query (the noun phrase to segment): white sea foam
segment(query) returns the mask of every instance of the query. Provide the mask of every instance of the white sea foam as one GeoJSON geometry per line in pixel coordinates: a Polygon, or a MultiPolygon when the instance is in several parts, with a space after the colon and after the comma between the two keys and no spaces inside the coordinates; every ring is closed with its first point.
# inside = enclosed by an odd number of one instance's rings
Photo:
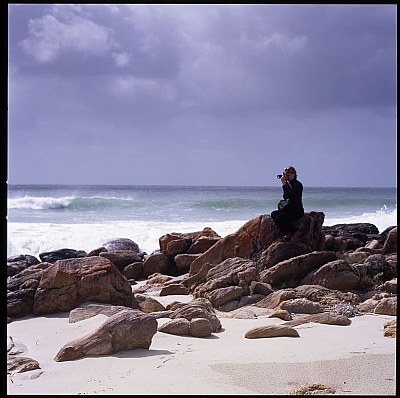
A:
{"type": "Polygon", "coordinates": [[[8,209],[30,209],[34,210],[47,209],[51,209],[67,207],[75,198],[73,197],[63,197],[59,198],[51,197],[40,197],[24,196],[26,197],[14,198],[8,198],[8,209]]]}
{"type": "Polygon", "coordinates": [[[393,209],[386,208],[388,207],[384,205],[381,209],[373,213],[363,213],[359,215],[355,215],[343,217],[329,218],[325,218],[324,226],[332,226],[337,224],[350,223],[370,223],[375,225],[378,229],[380,233],[384,231],[387,228],[391,226],[397,225],[397,206],[393,209]]]}
{"type": "MultiPolygon", "coordinates": [[[[135,220],[98,223],[76,224],[36,223],[8,223],[8,241],[7,256],[22,254],[30,254],[36,256],[40,253],[65,248],[69,248],[88,252],[115,238],[130,238],[139,245],[139,249],[149,254],[155,250],[159,249],[159,238],[167,233],[178,232],[192,232],[199,231],[206,227],[210,227],[222,237],[238,230],[247,220],[238,220],[211,222],[175,222],[135,220]]],[[[324,226],[347,223],[373,223],[381,233],[387,228],[397,224],[397,208],[393,210],[383,208],[374,213],[365,213],[358,216],[352,216],[332,218],[325,218],[324,226]]]]}
{"type": "Polygon", "coordinates": [[[99,247],[107,241],[118,238],[130,238],[139,245],[139,249],[149,254],[155,250],[159,249],[159,238],[167,233],[178,232],[192,232],[199,231],[206,227],[210,227],[222,237],[234,232],[246,221],[240,220],[235,221],[215,222],[202,223],[198,222],[189,223],[179,222],[132,221],[110,222],[98,224],[63,224],[41,223],[8,223],[8,239],[7,256],[12,256],[20,254],[30,254],[36,256],[40,253],[65,248],[69,248],[88,252],[99,247]]]}

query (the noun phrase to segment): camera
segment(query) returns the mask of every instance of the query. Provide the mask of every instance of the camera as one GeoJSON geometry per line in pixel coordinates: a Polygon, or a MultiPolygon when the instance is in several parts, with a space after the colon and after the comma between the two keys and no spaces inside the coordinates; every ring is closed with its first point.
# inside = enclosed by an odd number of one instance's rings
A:
{"type": "Polygon", "coordinates": [[[284,176],[282,174],[278,174],[277,177],[277,179],[280,179],[284,176]]]}

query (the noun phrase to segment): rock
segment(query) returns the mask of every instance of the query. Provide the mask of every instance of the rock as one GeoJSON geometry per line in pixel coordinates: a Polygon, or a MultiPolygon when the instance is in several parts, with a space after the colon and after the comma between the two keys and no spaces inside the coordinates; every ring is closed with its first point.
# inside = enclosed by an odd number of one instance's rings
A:
{"type": "Polygon", "coordinates": [[[296,326],[302,324],[311,322],[316,323],[343,326],[347,326],[351,324],[351,320],[347,317],[343,315],[338,314],[334,313],[324,312],[323,313],[303,315],[285,323],[285,325],[296,326]]]}
{"type": "Polygon", "coordinates": [[[214,307],[218,308],[232,300],[238,299],[243,296],[244,292],[243,287],[237,286],[229,286],[223,288],[215,289],[205,294],[205,297],[212,303],[214,307]]]}
{"type": "Polygon", "coordinates": [[[323,248],[324,251],[340,252],[344,252],[346,248],[346,242],[340,237],[336,237],[330,234],[326,234],[328,235],[325,235],[325,240],[323,248]]]}
{"type": "Polygon", "coordinates": [[[260,272],[260,281],[268,283],[275,288],[292,287],[299,285],[301,280],[309,273],[314,270],[329,262],[337,259],[335,253],[328,251],[314,251],[314,252],[294,257],[288,260],[283,261],[277,264],[272,267],[260,272]]]}
{"type": "Polygon", "coordinates": [[[95,256],[99,256],[101,252],[107,252],[108,250],[104,247],[103,246],[98,248],[97,248],[90,251],[87,255],[87,257],[95,256]]]}
{"type": "MultiPolygon", "coordinates": [[[[209,297],[209,296],[213,290],[234,286],[241,288],[242,295],[248,295],[250,292],[250,284],[258,278],[256,265],[252,260],[237,257],[233,258],[229,258],[212,268],[208,271],[204,282],[199,284],[193,291],[193,297],[197,298],[202,297],[209,297]]],[[[233,299],[230,298],[224,302],[226,302],[233,299]]],[[[237,293],[240,290],[236,289],[237,293]]]]}
{"type": "Polygon", "coordinates": [[[285,310],[292,313],[312,314],[319,313],[323,312],[323,307],[319,303],[309,300],[305,298],[298,298],[286,300],[280,303],[280,304],[277,308],[281,310],[285,310]]]}
{"type": "Polygon", "coordinates": [[[246,319],[256,319],[261,316],[266,316],[268,317],[272,312],[271,310],[257,307],[249,305],[250,306],[241,307],[234,310],[228,313],[224,312],[218,312],[218,316],[223,318],[246,319]]]}
{"type": "Polygon", "coordinates": [[[281,309],[275,309],[269,316],[270,318],[274,318],[274,317],[287,321],[292,320],[292,316],[290,315],[289,311],[281,309]]]}
{"type": "Polygon", "coordinates": [[[139,348],[149,349],[154,335],[157,331],[157,320],[152,316],[136,310],[126,310],[118,313],[107,320],[98,328],[93,332],[83,337],[68,343],[64,345],[56,355],[54,359],[58,362],[72,360],[86,356],[109,355],[124,350],[139,348]]]}
{"type": "Polygon", "coordinates": [[[24,357],[11,355],[7,355],[7,373],[10,374],[16,373],[20,373],[33,370],[36,369],[40,369],[40,367],[38,361],[28,357],[24,357]]]}
{"type": "Polygon", "coordinates": [[[27,348],[23,343],[16,341],[11,337],[13,336],[7,336],[7,354],[10,355],[18,355],[26,353],[27,349],[27,348]]]}
{"type": "Polygon", "coordinates": [[[329,385],[318,383],[306,383],[308,384],[303,384],[298,386],[294,389],[289,392],[288,395],[320,395],[335,394],[336,390],[329,385]]]}
{"type": "Polygon", "coordinates": [[[263,251],[258,263],[257,262],[260,271],[269,268],[282,261],[287,260],[293,257],[308,253],[309,251],[307,246],[303,244],[288,242],[284,242],[276,241],[271,244],[265,251],[263,251]]]}
{"type": "MultiPolygon", "coordinates": [[[[160,249],[161,253],[165,254],[170,260],[174,259],[177,256],[184,254],[200,254],[206,251],[222,238],[214,231],[210,228],[206,227],[201,231],[186,233],[176,233],[176,232],[163,235],[159,240],[160,249]]],[[[187,272],[187,268],[183,272],[187,272]]]]}
{"type": "Polygon", "coordinates": [[[192,239],[187,236],[183,234],[177,233],[171,233],[173,234],[168,233],[160,237],[159,240],[160,251],[165,255],[170,258],[174,258],[176,255],[185,253],[192,244],[192,239]]]}
{"type": "Polygon", "coordinates": [[[189,336],[190,332],[190,321],[184,318],[180,318],[176,319],[173,319],[158,327],[158,331],[164,333],[181,336],[189,336]]]}
{"type": "Polygon", "coordinates": [[[186,252],[188,254],[201,254],[205,252],[221,239],[220,235],[217,237],[201,236],[196,240],[195,240],[186,252]]]}
{"type": "MultiPolygon", "coordinates": [[[[365,245],[365,248],[373,250],[379,249],[380,247],[380,241],[377,239],[373,239],[365,245]]],[[[357,251],[359,249],[358,247],[357,251]]]]}
{"type": "Polygon", "coordinates": [[[291,242],[306,245],[308,252],[314,251],[318,251],[323,250],[325,236],[322,231],[322,226],[326,215],[322,212],[311,211],[305,213],[304,216],[296,220],[292,224],[296,230],[295,234],[291,238],[291,242]]]}
{"type": "Polygon", "coordinates": [[[167,275],[171,272],[171,268],[170,263],[167,257],[164,253],[154,253],[146,258],[143,264],[143,273],[146,278],[155,273],[165,274],[167,275]]]}
{"type": "Polygon", "coordinates": [[[35,257],[31,255],[17,255],[19,256],[15,256],[9,257],[7,259],[7,277],[9,277],[13,276],[17,274],[23,270],[33,265],[39,264],[39,260],[35,257]]]}
{"type": "Polygon", "coordinates": [[[174,260],[177,267],[179,273],[182,274],[189,272],[192,262],[202,254],[179,254],[175,256],[174,260]]]}
{"type": "Polygon", "coordinates": [[[379,301],[374,310],[374,313],[384,315],[390,315],[394,316],[397,315],[397,296],[393,296],[391,297],[383,298],[383,299],[379,301]]]}
{"type": "Polygon", "coordinates": [[[211,335],[213,331],[213,327],[211,323],[208,319],[204,318],[192,318],[190,322],[190,335],[193,337],[207,337],[211,335]]]}
{"type": "Polygon", "coordinates": [[[138,294],[134,294],[134,301],[136,301],[137,305],[133,304],[137,309],[137,307],[142,311],[145,313],[148,313],[161,311],[165,311],[167,309],[160,302],[153,298],[152,297],[136,293],[138,294]]]}
{"type": "Polygon", "coordinates": [[[238,257],[250,259],[254,255],[260,251],[260,249],[268,247],[271,243],[277,239],[279,232],[272,219],[269,215],[261,215],[248,221],[237,231],[223,238],[216,243],[208,250],[192,262],[189,275],[193,275],[197,273],[205,263],[211,264],[212,266],[216,265],[229,258],[238,257]]]}
{"type": "Polygon", "coordinates": [[[116,266],[119,271],[122,271],[126,267],[132,263],[141,262],[142,260],[136,252],[131,250],[117,250],[113,251],[102,252],[98,255],[101,257],[106,258],[112,262],[116,266]]]}
{"type": "Polygon", "coordinates": [[[252,339],[260,338],[281,337],[300,337],[298,333],[295,329],[290,326],[286,325],[270,325],[264,326],[254,328],[250,330],[245,333],[245,338],[252,339]]]}
{"type": "Polygon", "coordinates": [[[78,307],[71,310],[69,314],[69,323],[75,323],[95,316],[99,314],[105,315],[109,317],[114,315],[124,310],[130,310],[131,308],[124,306],[118,306],[106,304],[84,303],[78,307]]]}
{"type": "Polygon", "coordinates": [[[22,317],[27,315],[32,314],[33,310],[34,296],[37,289],[21,289],[11,292],[7,292],[7,316],[12,318],[13,317],[22,317]]]}
{"type": "Polygon", "coordinates": [[[325,308],[328,308],[336,304],[347,303],[354,305],[359,304],[360,298],[357,294],[350,292],[343,292],[336,290],[330,289],[317,285],[302,285],[295,288],[280,289],[272,293],[261,300],[254,304],[254,306],[265,308],[274,309],[278,307],[281,308],[280,303],[284,301],[299,298],[305,298],[318,303],[325,308]]]}
{"type": "Polygon", "coordinates": [[[356,273],[353,267],[343,260],[335,260],[325,264],[316,270],[312,271],[301,280],[299,284],[320,285],[331,289],[345,291],[358,289],[360,281],[360,277],[356,273]]]}
{"type": "Polygon", "coordinates": [[[389,232],[383,246],[382,253],[385,254],[397,253],[397,243],[398,245],[397,236],[397,227],[393,227],[389,232]]]}
{"type": "MultiPolygon", "coordinates": [[[[204,264],[208,263],[214,266],[229,258],[237,257],[257,260],[261,255],[262,251],[267,249],[270,245],[280,237],[281,233],[275,224],[270,215],[260,215],[246,223],[234,233],[228,235],[220,240],[198,258],[193,261],[189,273],[190,276],[196,274],[204,264]]],[[[304,215],[301,220],[298,220],[296,242],[308,245],[308,251],[315,250],[319,250],[323,243],[322,226],[324,214],[316,212],[309,212],[304,215]]]]}
{"type": "Polygon", "coordinates": [[[124,267],[121,272],[123,276],[129,280],[139,280],[144,278],[143,265],[143,261],[141,260],[142,261],[134,262],[124,267]]]}
{"type": "Polygon", "coordinates": [[[387,281],[380,287],[382,291],[389,292],[387,293],[397,294],[397,278],[393,278],[392,280],[387,281]]]}
{"type": "Polygon", "coordinates": [[[164,275],[159,273],[155,273],[153,274],[148,276],[148,281],[147,279],[146,284],[164,284],[168,282],[169,281],[173,280],[173,278],[172,276],[164,275]]]}
{"type": "Polygon", "coordinates": [[[25,283],[30,280],[34,280],[39,282],[42,276],[43,271],[53,265],[50,263],[45,262],[32,265],[24,269],[17,274],[13,276],[7,278],[7,289],[11,291],[17,290],[25,283]]]}
{"type": "Polygon", "coordinates": [[[352,252],[347,252],[340,255],[340,259],[347,262],[349,264],[353,264],[362,263],[372,254],[364,251],[357,251],[359,249],[355,249],[357,250],[352,252]]]}
{"type": "Polygon", "coordinates": [[[392,319],[394,320],[389,321],[384,324],[384,336],[387,337],[396,338],[397,332],[397,328],[396,319],[392,319]]]}
{"type": "Polygon", "coordinates": [[[363,247],[370,238],[370,236],[374,236],[380,234],[376,226],[372,224],[368,223],[350,223],[348,224],[338,224],[331,226],[323,226],[322,230],[325,235],[331,235],[335,237],[340,237],[346,250],[353,250],[359,247],[363,247]]]}
{"type": "Polygon", "coordinates": [[[53,251],[41,253],[40,252],[39,257],[43,263],[44,262],[55,263],[56,261],[65,259],[74,258],[79,258],[84,257],[88,254],[87,253],[81,250],[78,251],[73,249],[63,248],[65,249],[61,249],[53,251]]]}
{"type": "Polygon", "coordinates": [[[190,321],[194,318],[203,318],[208,319],[211,323],[213,328],[213,332],[218,332],[222,326],[217,316],[212,312],[212,308],[210,303],[203,299],[197,299],[187,303],[179,306],[171,315],[172,319],[180,318],[184,318],[190,321]]]}
{"type": "Polygon", "coordinates": [[[356,264],[355,267],[360,275],[361,279],[366,277],[373,279],[379,278],[379,280],[385,281],[390,279],[396,276],[397,270],[392,267],[389,261],[387,261],[386,256],[381,254],[372,254],[368,256],[362,264],[356,264]]]}
{"type": "Polygon", "coordinates": [[[36,315],[51,313],[59,311],[68,311],[79,306],[82,303],[91,301],[126,306],[130,307],[132,299],[131,287],[128,281],[121,274],[111,261],[105,258],[98,256],[91,256],[93,257],[74,258],[58,261],[43,272],[38,289],[36,291],[34,298],[33,313],[36,315]]]}
{"type": "Polygon", "coordinates": [[[272,287],[267,283],[260,282],[256,281],[252,281],[250,285],[250,290],[252,294],[258,294],[266,296],[273,292],[272,287]]]}
{"type": "Polygon", "coordinates": [[[140,253],[139,247],[135,242],[130,239],[126,238],[119,238],[108,241],[102,245],[107,251],[118,251],[122,250],[135,251],[136,253],[140,253]]]}
{"type": "Polygon", "coordinates": [[[52,264],[46,262],[29,266],[15,275],[7,278],[7,316],[12,317],[20,317],[32,314],[33,310],[34,297],[40,280],[45,269],[52,266],[52,264]]]}
{"type": "Polygon", "coordinates": [[[175,284],[170,284],[163,287],[160,292],[159,296],[178,295],[189,295],[190,293],[189,289],[185,286],[179,283],[173,283],[175,284]]]}

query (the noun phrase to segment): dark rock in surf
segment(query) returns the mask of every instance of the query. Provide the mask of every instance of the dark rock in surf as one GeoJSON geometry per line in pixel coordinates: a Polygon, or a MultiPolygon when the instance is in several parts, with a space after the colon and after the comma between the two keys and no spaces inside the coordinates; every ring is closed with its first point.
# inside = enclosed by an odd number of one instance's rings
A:
{"type": "Polygon", "coordinates": [[[44,262],[55,263],[56,261],[65,259],[74,258],[79,258],[84,257],[88,254],[84,251],[65,248],[53,251],[41,253],[40,252],[39,257],[43,263],[44,262]]]}

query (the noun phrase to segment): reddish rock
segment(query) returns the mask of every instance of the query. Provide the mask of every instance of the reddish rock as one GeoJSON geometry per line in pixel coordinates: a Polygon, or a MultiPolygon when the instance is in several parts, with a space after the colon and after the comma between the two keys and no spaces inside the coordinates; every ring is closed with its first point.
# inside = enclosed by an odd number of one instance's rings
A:
{"type": "Polygon", "coordinates": [[[397,243],[398,245],[397,236],[397,227],[393,227],[389,232],[383,246],[382,253],[384,254],[388,254],[397,253],[397,243]]]}
{"type": "MultiPolygon", "coordinates": [[[[270,215],[260,215],[246,223],[234,233],[228,235],[220,240],[198,258],[193,261],[191,265],[189,275],[193,275],[197,273],[206,262],[214,266],[229,258],[238,257],[257,260],[261,255],[262,251],[266,250],[272,243],[279,239],[282,235],[280,231],[276,226],[270,215]]],[[[317,250],[321,250],[324,240],[324,236],[322,233],[322,226],[324,218],[324,213],[318,212],[308,212],[300,219],[296,221],[296,227],[297,231],[292,238],[292,242],[307,245],[308,251],[317,250]]]]}
{"type": "Polygon", "coordinates": [[[294,287],[300,284],[300,281],[310,272],[320,267],[328,262],[336,260],[336,254],[329,251],[314,251],[314,252],[294,257],[290,259],[280,262],[272,267],[260,272],[260,281],[268,283],[274,288],[294,287]]]}
{"type": "Polygon", "coordinates": [[[122,275],[111,261],[105,258],[98,256],[78,258],[59,260],[44,271],[34,298],[33,313],[37,315],[62,311],[68,311],[87,301],[91,301],[118,305],[131,306],[131,287],[128,281],[122,275]]]}
{"type": "Polygon", "coordinates": [[[328,263],[313,271],[300,281],[300,284],[319,285],[332,289],[344,291],[353,290],[357,290],[360,280],[353,267],[343,260],[336,260],[328,263]]]}

